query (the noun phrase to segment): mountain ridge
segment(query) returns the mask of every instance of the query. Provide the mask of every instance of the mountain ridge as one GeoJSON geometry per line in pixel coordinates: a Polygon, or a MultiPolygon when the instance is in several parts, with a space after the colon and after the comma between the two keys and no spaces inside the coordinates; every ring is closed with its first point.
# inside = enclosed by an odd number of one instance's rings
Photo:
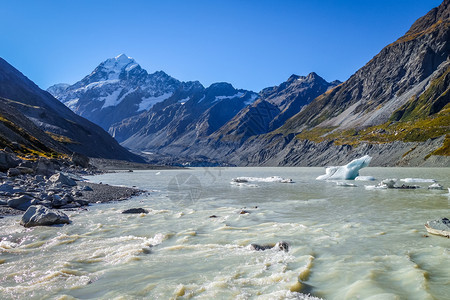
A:
{"type": "MultiPolygon", "coordinates": [[[[47,139],[41,134],[48,135],[54,139],[64,141],[64,148],[72,152],[80,153],[90,157],[112,158],[136,161],[142,161],[142,158],[129,152],[121,146],[102,129],[98,126],[87,120],[77,115],[47,92],[42,90],[28,78],[0,57],[0,96],[3,102],[17,110],[36,125],[43,133],[39,133],[43,140],[47,139]]],[[[50,149],[55,146],[50,144],[50,149]]],[[[31,124],[29,128],[33,128],[31,124]]]]}

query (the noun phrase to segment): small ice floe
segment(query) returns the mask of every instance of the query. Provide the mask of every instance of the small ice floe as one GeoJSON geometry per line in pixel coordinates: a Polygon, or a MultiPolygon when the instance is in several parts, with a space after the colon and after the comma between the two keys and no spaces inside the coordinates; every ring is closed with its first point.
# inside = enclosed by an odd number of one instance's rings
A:
{"type": "Polygon", "coordinates": [[[433,179],[416,178],[403,178],[405,179],[400,179],[400,181],[408,183],[434,183],[437,181],[433,179]]]}
{"type": "Polygon", "coordinates": [[[415,189],[420,188],[420,186],[414,185],[408,185],[402,184],[401,186],[397,186],[396,183],[397,183],[397,179],[383,179],[378,185],[372,186],[366,186],[364,187],[368,190],[379,189],[415,189]]]}
{"type": "Polygon", "coordinates": [[[162,172],[159,172],[155,173],[155,175],[160,175],[161,173],[162,172]]]}
{"type": "Polygon", "coordinates": [[[284,179],[279,182],[283,183],[294,183],[294,181],[292,179],[288,178],[289,179],[284,179]]]}
{"type": "Polygon", "coordinates": [[[357,176],[355,179],[355,181],[375,181],[376,179],[375,177],[371,176],[357,176]]]}
{"type": "Polygon", "coordinates": [[[287,179],[279,176],[272,176],[268,177],[240,177],[234,178],[233,177],[232,182],[239,183],[258,182],[272,182],[289,183],[293,183],[295,182],[291,179],[287,179]]]}
{"type": "Polygon", "coordinates": [[[366,155],[362,157],[354,160],[344,166],[334,166],[326,168],[326,174],[317,177],[316,180],[327,180],[331,179],[344,180],[353,180],[359,176],[359,171],[360,169],[368,166],[372,158],[372,157],[366,155]]]}
{"type": "Polygon", "coordinates": [[[336,183],[337,186],[348,187],[357,187],[357,185],[350,183],[339,181],[337,182],[336,183]]]}
{"type": "Polygon", "coordinates": [[[381,184],[381,183],[377,185],[365,185],[365,189],[368,190],[386,189],[388,189],[387,185],[381,184]]]}
{"type": "Polygon", "coordinates": [[[435,183],[433,184],[429,186],[428,185],[428,189],[433,190],[443,190],[443,186],[438,183],[435,183]]]}
{"type": "Polygon", "coordinates": [[[260,186],[257,185],[252,183],[244,182],[239,182],[231,181],[230,184],[234,186],[243,187],[253,187],[255,188],[260,186]]]}
{"type": "Polygon", "coordinates": [[[449,238],[450,238],[450,220],[447,218],[437,219],[439,220],[428,221],[425,225],[426,229],[429,233],[442,236],[449,238]]]}
{"type": "Polygon", "coordinates": [[[395,185],[397,181],[397,179],[386,179],[382,180],[380,184],[386,185],[388,189],[389,188],[395,188],[395,185]]]}

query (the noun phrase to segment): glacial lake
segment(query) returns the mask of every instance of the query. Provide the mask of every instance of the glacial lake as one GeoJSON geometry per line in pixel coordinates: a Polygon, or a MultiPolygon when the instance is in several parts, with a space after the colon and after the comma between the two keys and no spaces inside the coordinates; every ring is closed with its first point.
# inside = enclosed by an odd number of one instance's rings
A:
{"type": "Polygon", "coordinates": [[[314,178],[325,173],[323,168],[195,168],[187,170],[174,170],[122,172],[89,177],[92,182],[139,187],[150,192],[126,201],[89,206],[87,211],[69,211],[70,225],[58,227],[38,227],[27,229],[18,224],[21,217],[6,217],[0,220],[0,299],[317,299],[450,299],[450,239],[427,234],[424,225],[426,221],[450,216],[449,204],[450,168],[433,169],[413,168],[364,168],[360,174],[375,177],[377,181],[351,181],[356,187],[337,186],[336,181],[319,181],[314,178]],[[386,178],[412,178],[436,179],[445,190],[428,190],[429,183],[410,183],[423,187],[415,190],[367,190],[364,185],[374,185],[386,178]],[[285,240],[289,245],[289,252],[274,250],[258,251],[251,249],[250,244],[274,244],[285,240]],[[124,209],[143,207],[150,213],[134,215],[120,214],[124,209]],[[229,183],[236,177],[254,177],[251,182],[238,185],[229,183]],[[293,179],[294,183],[281,183],[271,176],[293,179]]]}

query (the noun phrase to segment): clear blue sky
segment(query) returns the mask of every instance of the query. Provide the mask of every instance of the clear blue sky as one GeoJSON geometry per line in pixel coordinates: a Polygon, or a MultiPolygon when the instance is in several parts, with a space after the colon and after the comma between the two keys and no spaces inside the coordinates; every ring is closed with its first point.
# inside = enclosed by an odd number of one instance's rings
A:
{"type": "Polygon", "coordinates": [[[265,87],[279,84],[292,74],[305,75],[313,71],[329,81],[337,79],[344,81],[367,62],[385,46],[404,34],[416,19],[442,2],[437,0],[361,0],[357,1],[307,0],[232,0],[216,1],[212,0],[106,1],[85,0],[67,1],[6,0],[1,2],[0,35],[0,56],[5,59],[44,89],[55,83],[74,83],[88,74],[103,60],[124,53],[134,58],[145,69],[150,72],[161,70],[182,81],[198,80],[206,86],[214,82],[225,81],[232,83],[235,87],[258,91],[265,87]]]}

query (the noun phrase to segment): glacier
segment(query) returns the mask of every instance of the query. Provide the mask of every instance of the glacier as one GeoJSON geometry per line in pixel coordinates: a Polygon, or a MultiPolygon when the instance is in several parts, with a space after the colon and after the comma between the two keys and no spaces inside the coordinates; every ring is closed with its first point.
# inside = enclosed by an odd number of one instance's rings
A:
{"type": "Polygon", "coordinates": [[[366,155],[362,157],[352,161],[346,165],[342,166],[334,166],[326,168],[326,174],[317,177],[316,180],[327,180],[331,179],[336,180],[354,180],[359,174],[360,169],[368,166],[372,158],[372,157],[366,155]]]}

